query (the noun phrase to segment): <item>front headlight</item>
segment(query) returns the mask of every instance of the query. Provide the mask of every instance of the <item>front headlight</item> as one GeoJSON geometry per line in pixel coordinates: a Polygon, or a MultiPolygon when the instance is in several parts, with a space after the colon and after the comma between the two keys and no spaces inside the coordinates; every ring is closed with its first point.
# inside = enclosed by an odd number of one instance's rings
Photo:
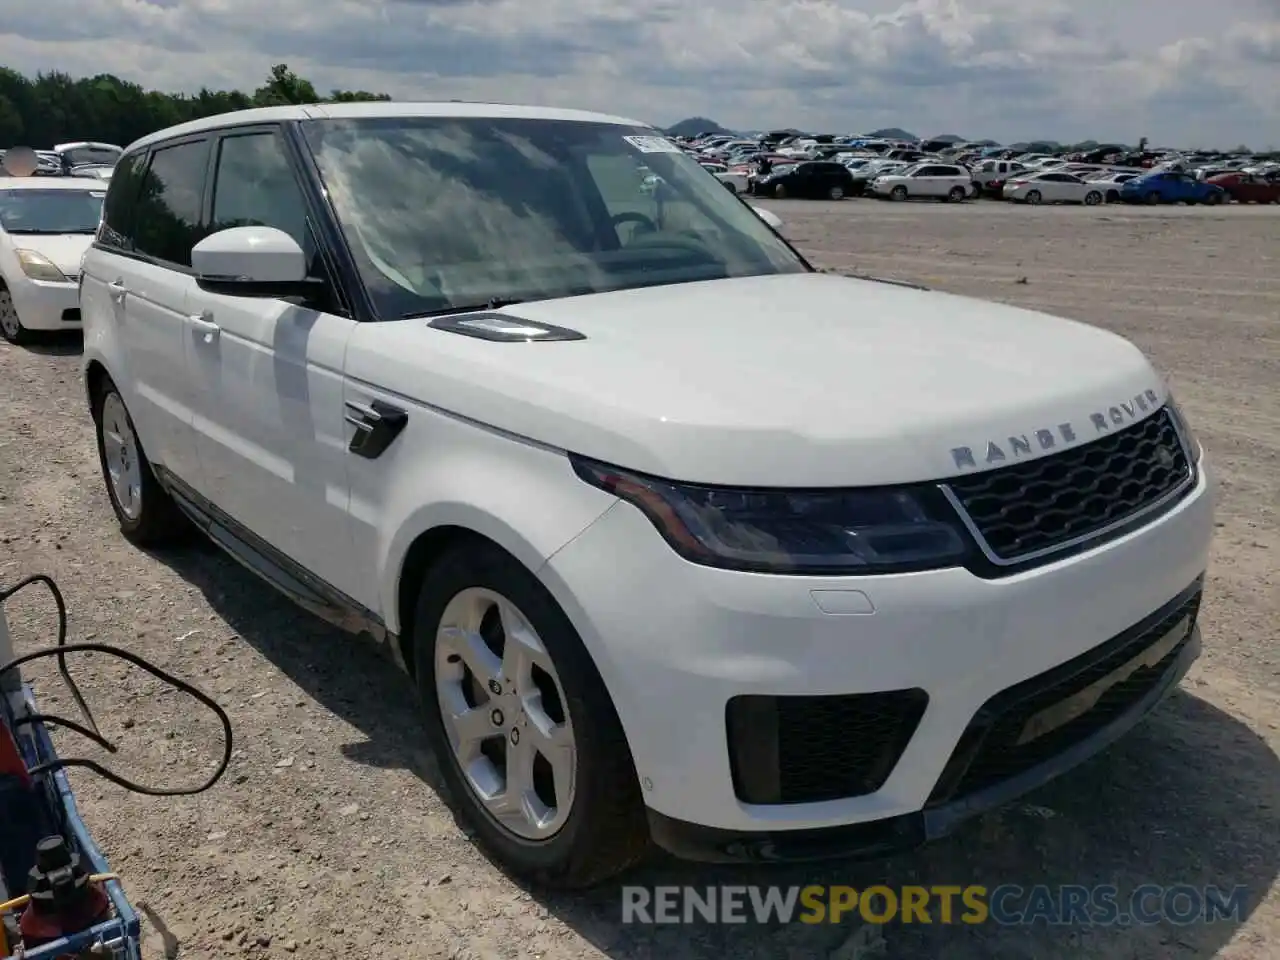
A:
{"type": "Polygon", "coordinates": [[[19,249],[15,251],[21,267],[26,276],[33,280],[53,282],[68,282],[66,275],[51,261],[43,255],[33,250],[25,249],[19,249]]]}
{"type": "Polygon", "coordinates": [[[574,471],[585,481],[640,508],[678,555],[694,563],[733,570],[789,574],[863,575],[905,572],[959,566],[968,555],[968,545],[952,522],[953,515],[937,487],[928,485],[894,488],[780,490],[718,487],[667,481],[571,455],[574,471]]]}
{"type": "Polygon", "coordinates": [[[1203,457],[1203,448],[1194,434],[1184,413],[1170,393],[1167,400],[1167,407],[1176,427],[1186,443],[1194,463],[1199,463],[1203,457]]]}

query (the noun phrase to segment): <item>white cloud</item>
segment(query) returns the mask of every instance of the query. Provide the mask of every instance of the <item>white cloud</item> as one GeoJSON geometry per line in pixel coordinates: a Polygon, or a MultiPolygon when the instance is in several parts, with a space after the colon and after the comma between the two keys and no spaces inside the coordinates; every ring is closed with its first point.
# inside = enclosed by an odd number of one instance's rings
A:
{"type": "Polygon", "coordinates": [[[796,126],[845,132],[895,124],[925,135],[951,131],[969,137],[1131,140],[1145,134],[1160,144],[1280,146],[1280,0],[955,0],[646,0],[296,0],[43,0],[38,4],[0,0],[0,62],[23,72],[57,69],[76,74],[112,72],[148,86],[169,90],[258,86],[272,63],[286,62],[321,88],[352,87],[386,91],[400,98],[500,99],[599,108],[665,124],[696,113],[736,127],[796,126]]]}

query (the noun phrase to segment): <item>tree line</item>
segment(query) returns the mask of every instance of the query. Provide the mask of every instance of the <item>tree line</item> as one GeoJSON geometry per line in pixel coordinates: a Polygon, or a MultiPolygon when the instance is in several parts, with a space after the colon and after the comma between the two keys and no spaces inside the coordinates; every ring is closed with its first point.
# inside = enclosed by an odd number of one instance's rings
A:
{"type": "Polygon", "coordinates": [[[390,100],[389,95],[364,91],[332,90],[327,97],[320,95],[310,81],[297,75],[284,63],[273,66],[264,83],[252,92],[202,89],[193,94],[161,92],[106,74],[77,79],[61,72],[39,73],[34,79],[0,66],[0,150],[19,145],[45,150],[58,143],[83,140],[123,145],[168,126],[234,110],[288,104],[390,100]]]}

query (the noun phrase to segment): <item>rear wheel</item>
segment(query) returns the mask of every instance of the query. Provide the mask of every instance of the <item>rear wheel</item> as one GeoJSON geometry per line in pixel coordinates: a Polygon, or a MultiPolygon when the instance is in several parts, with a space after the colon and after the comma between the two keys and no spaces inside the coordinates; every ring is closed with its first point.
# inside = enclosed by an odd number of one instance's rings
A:
{"type": "Polygon", "coordinates": [[[32,338],[31,332],[22,325],[20,320],[10,292],[6,288],[0,287],[0,337],[10,343],[17,345],[22,345],[30,342],[32,338]]]}
{"type": "Polygon", "coordinates": [[[190,523],[157,480],[140,442],[131,417],[115,384],[106,378],[97,389],[92,408],[96,429],[98,450],[107,493],[123,534],[129,541],[139,546],[156,546],[181,540],[191,533],[190,523]]]}
{"type": "Polygon", "coordinates": [[[785,199],[787,195],[787,190],[783,184],[779,183],[774,186],[773,191],[773,196],[777,199],[785,199]]]}
{"type": "Polygon", "coordinates": [[[1205,202],[1212,205],[1217,205],[1223,203],[1224,195],[1220,192],[1213,192],[1208,195],[1205,202]]]}
{"type": "Polygon", "coordinates": [[[1145,201],[1148,205],[1156,205],[1162,202],[1161,196],[1157,191],[1153,191],[1146,194],[1145,201]]]}
{"type": "Polygon", "coordinates": [[[1025,197],[1025,202],[1030,204],[1037,205],[1042,202],[1042,195],[1040,191],[1036,190],[1030,190],[1025,197]]]}
{"type": "Polygon", "coordinates": [[[548,591],[522,564],[493,544],[478,540],[453,549],[430,568],[419,591],[412,636],[419,695],[424,703],[427,735],[440,761],[452,806],[490,855],[515,875],[553,887],[582,888],[614,876],[641,860],[649,848],[648,828],[634,766],[621,725],[603,682],[574,628],[548,591]]]}
{"type": "Polygon", "coordinates": [[[948,195],[949,202],[959,202],[964,200],[967,195],[967,191],[962,186],[955,186],[950,191],[948,195]]]}
{"type": "Polygon", "coordinates": [[[829,199],[836,201],[843,199],[845,195],[843,188],[839,186],[832,186],[828,192],[829,199]]]}
{"type": "Polygon", "coordinates": [[[1097,191],[1091,191],[1086,194],[1084,201],[1085,205],[1097,205],[1103,202],[1103,197],[1101,193],[1097,191]]]}

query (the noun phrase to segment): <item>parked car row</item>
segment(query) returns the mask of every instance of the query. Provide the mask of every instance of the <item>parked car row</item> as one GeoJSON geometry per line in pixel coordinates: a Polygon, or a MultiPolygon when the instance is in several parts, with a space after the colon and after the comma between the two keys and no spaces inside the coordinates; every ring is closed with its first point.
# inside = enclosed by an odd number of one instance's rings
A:
{"type": "Polygon", "coordinates": [[[1127,152],[1114,147],[1067,155],[936,141],[912,142],[861,137],[815,137],[766,135],[757,139],[714,135],[677,141],[735,192],[778,198],[838,199],[866,195],[896,200],[927,199],[955,201],[984,196],[1026,204],[1067,203],[1094,205],[1120,202],[1154,204],[1280,203],[1280,162],[1251,157],[1191,156],[1156,151],[1127,152]]]}

